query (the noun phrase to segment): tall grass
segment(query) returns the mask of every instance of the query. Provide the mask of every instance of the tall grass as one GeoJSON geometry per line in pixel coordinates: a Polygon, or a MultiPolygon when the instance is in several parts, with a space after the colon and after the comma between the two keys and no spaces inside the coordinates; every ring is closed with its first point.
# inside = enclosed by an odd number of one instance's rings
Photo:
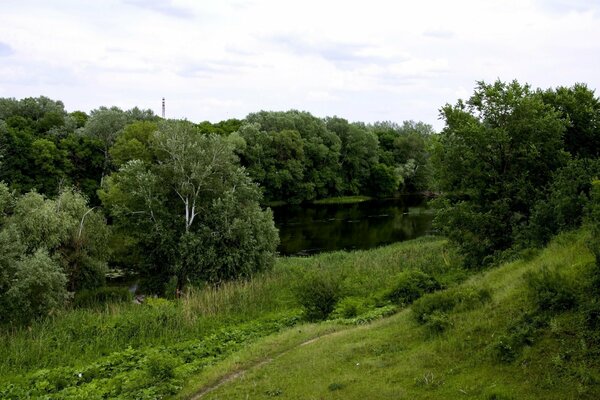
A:
{"type": "Polygon", "coordinates": [[[366,297],[389,288],[393,281],[392,277],[404,270],[417,268],[435,276],[441,281],[462,276],[454,255],[446,247],[446,241],[436,238],[423,238],[416,240],[365,251],[327,253],[305,258],[280,258],[273,269],[248,280],[190,289],[178,300],[150,299],[143,305],[128,303],[108,304],[101,308],[68,310],[23,328],[4,327],[0,335],[0,375],[5,377],[44,368],[82,365],[117,351],[157,346],[164,346],[191,339],[200,339],[228,326],[265,317],[272,318],[299,310],[299,304],[294,296],[293,289],[296,282],[304,277],[307,269],[340,275],[346,295],[366,297]],[[455,275],[448,274],[448,270],[457,271],[455,275]]]}

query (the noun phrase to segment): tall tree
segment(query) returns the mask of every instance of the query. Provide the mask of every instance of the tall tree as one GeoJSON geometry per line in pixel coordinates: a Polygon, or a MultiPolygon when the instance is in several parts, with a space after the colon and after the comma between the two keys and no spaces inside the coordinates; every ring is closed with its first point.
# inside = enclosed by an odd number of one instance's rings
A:
{"type": "Polygon", "coordinates": [[[445,105],[440,112],[446,124],[435,147],[434,156],[435,174],[442,195],[438,201],[441,209],[436,219],[436,226],[453,241],[459,244],[471,264],[477,264],[487,256],[505,249],[511,245],[516,234],[527,222],[533,205],[543,196],[543,189],[550,180],[553,171],[565,164],[569,156],[563,149],[564,121],[552,106],[545,103],[540,91],[532,91],[528,85],[522,85],[515,81],[508,83],[497,81],[491,85],[479,81],[472,97],[465,103],[461,100],[455,105],[445,105]]]}
{"type": "Polygon", "coordinates": [[[231,144],[226,138],[213,135],[201,135],[193,124],[185,121],[164,121],[152,134],[147,149],[153,154],[152,161],[132,160],[126,163],[106,180],[101,197],[114,219],[118,229],[129,232],[145,254],[138,267],[156,291],[169,276],[176,276],[180,285],[196,280],[215,281],[248,275],[271,265],[278,240],[270,212],[261,210],[258,203],[260,197],[258,187],[251,182],[244,170],[237,165],[231,144]]]}

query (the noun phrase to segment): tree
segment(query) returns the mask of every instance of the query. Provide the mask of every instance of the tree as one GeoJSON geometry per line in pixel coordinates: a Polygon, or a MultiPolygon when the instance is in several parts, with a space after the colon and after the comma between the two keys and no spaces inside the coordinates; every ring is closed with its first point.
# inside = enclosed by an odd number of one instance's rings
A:
{"type": "Polygon", "coordinates": [[[73,292],[83,288],[91,288],[101,286],[104,282],[104,277],[107,270],[106,263],[108,256],[108,240],[109,232],[104,217],[98,210],[88,207],[87,199],[78,192],[69,188],[64,188],[56,199],[47,199],[42,195],[35,192],[30,192],[16,199],[14,208],[7,223],[14,226],[25,249],[25,254],[32,254],[40,249],[44,249],[58,262],[66,276],[69,290],[73,292]]]}
{"type": "Polygon", "coordinates": [[[455,105],[445,105],[440,112],[446,124],[436,144],[433,158],[436,179],[442,194],[438,202],[441,210],[436,218],[436,227],[459,245],[467,257],[467,262],[473,265],[480,263],[485,257],[510,247],[517,233],[528,221],[533,206],[543,195],[543,189],[550,180],[553,172],[567,161],[568,155],[563,149],[563,136],[565,123],[551,106],[545,104],[540,91],[532,91],[529,86],[517,82],[505,83],[497,81],[493,84],[479,82],[472,97],[465,103],[461,100],[455,105]]]}
{"type": "Polygon", "coordinates": [[[128,118],[125,112],[116,107],[107,108],[102,107],[92,111],[83,128],[83,132],[87,135],[98,140],[102,143],[102,148],[104,156],[103,170],[102,177],[106,176],[111,166],[109,150],[116,140],[121,131],[128,122],[128,118]]]}
{"type": "Polygon", "coordinates": [[[565,149],[575,157],[588,158],[597,158],[600,154],[600,101],[595,95],[593,90],[588,89],[585,84],[576,84],[570,88],[562,87],[546,90],[542,95],[545,102],[555,108],[560,114],[567,126],[564,137],[565,149]]]}
{"type": "Polygon", "coordinates": [[[412,121],[405,121],[400,125],[390,122],[378,122],[368,128],[378,136],[380,144],[379,153],[380,162],[395,169],[398,179],[401,183],[403,192],[417,192],[427,190],[430,186],[430,165],[428,144],[434,131],[430,124],[412,121]]]}
{"type": "MultiPolygon", "coordinates": [[[[341,146],[341,141],[336,135],[328,130],[324,121],[306,112],[292,110],[285,112],[269,112],[263,111],[248,115],[246,121],[251,124],[257,124],[258,130],[264,132],[268,135],[272,135],[286,131],[294,131],[299,134],[302,144],[302,153],[298,152],[304,156],[303,163],[303,179],[298,188],[303,191],[294,197],[297,202],[322,197],[333,196],[341,193],[342,185],[339,158],[341,146]]],[[[246,163],[244,156],[242,156],[242,163],[252,171],[252,166],[246,163]]],[[[287,200],[287,198],[278,198],[277,200],[287,200]]]]}
{"type": "Polygon", "coordinates": [[[193,124],[186,121],[165,121],[152,133],[147,147],[152,155],[152,161],[130,160],[107,179],[100,196],[113,217],[118,230],[130,231],[136,245],[146,253],[144,259],[140,258],[138,267],[150,283],[165,282],[171,276],[177,276],[180,285],[199,280],[212,282],[240,276],[247,276],[272,264],[278,240],[270,212],[260,210],[258,202],[260,198],[258,187],[252,183],[243,169],[237,166],[231,143],[225,138],[213,135],[201,135],[193,124]]]}
{"type": "Polygon", "coordinates": [[[148,147],[151,135],[157,130],[157,123],[148,121],[136,121],[124,127],[123,131],[109,151],[113,161],[117,167],[122,165],[131,160],[137,159],[146,162],[151,162],[152,155],[148,147]]]}
{"type": "Polygon", "coordinates": [[[344,192],[351,194],[356,194],[367,193],[369,190],[371,170],[378,162],[378,150],[379,144],[377,136],[363,125],[357,124],[350,124],[347,120],[336,117],[326,119],[326,123],[328,130],[336,134],[341,140],[340,158],[343,180],[344,192]]]}
{"type": "Polygon", "coordinates": [[[103,216],[94,209],[88,207],[85,198],[75,190],[63,189],[56,200],[48,199],[34,191],[20,196],[11,191],[6,184],[0,182],[0,322],[15,322],[26,323],[32,319],[44,316],[63,307],[67,300],[68,290],[72,292],[84,288],[96,287],[103,284],[106,267],[108,230],[103,216]]]}

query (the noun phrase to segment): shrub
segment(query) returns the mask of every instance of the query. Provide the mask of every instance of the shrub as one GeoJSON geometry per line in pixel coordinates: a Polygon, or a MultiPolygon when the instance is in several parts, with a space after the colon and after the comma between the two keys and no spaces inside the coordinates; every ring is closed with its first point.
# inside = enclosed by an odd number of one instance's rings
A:
{"type": "Polygon", "coordinates": [[[341,296],[341,279],[326,271],[316,271],[308,274],[300,280],[294,289],[297,300],[304,309],[306,318],[311,321],[324,320],[331,314],[341,296]]]}
{"type": "Polygon", "coordinates": [[[452,326],[452,323],[447,313],[436,310],[430,314],[426,316],[425,326],[427,330],[430,334],[440,334],[444,332],[448,328],[452,326]]]}
{"type": "Polygon", "coordinates": [[[505,363],[509,363],[515,360],[525,346],[532,346],[541,329],[547,325],[546,319],[534,313],[526,313],[515,323],[509,328],[507,333],[500,336],[498,340],[493,344],[492,349],[494,358],[499,361],[505,363]]]}
{"type": "Polygon", "coordinates": [[[8,319],[25,323],[36,318],[43,317],[56,310],[62,308],[67,298],[66,284],[67,278],[58,265],[48,254],[46,250],[38,250],[34,254],[16,262],[16,271],[13,284],[7,292],[8,303],[12,305],[13,312],[8,319]]]}
{"type": "Polygon", "coordinates": [[[411,270],[400,273],[397,277],[393,287],[387,292],[385,297],[396,304],[401,305],[406,305],[410,304],[422,296],[423,294],[432,292],[441,289],[441,285],[435,278],[430,275],[418,270],[411,270]]]}
{"type": "Polygon", "coordinates": [[[577,291],[575,286],[569,278],[556,269],[550,269],[546,267],[542,267],[539,271],[531,272],[526,275],[526,280],[530,296],[540,311],[544,311],[559,312],[569,310],[576,306],[577,302],[577,291]]]}
{"type": "Polygon", "coordinates": [[[77,307],[94,307],[92,306],[108,303],[112,303],[127,302],[132,300],[132,295],[127,287],[113,287],[107,286],[94,289],[85,289],[77,292],[74,298],[74,306],[77,307]]]}
{"type": "Polygon", "coordinates": [[[491,296],[490,291],[485,288],[477,289],[473,287],[464,287],[445,291],[432,293],[424,296],[414,302],[412,309],[414,317],[419,324],[424,324],[428,323],[433,319],[442,320],[440,313],[446,313],[456,308],[462,310],[472,309],[478,305],[490,300],[491,296]]]}
{"type": "Polygon", "coordinates": [[[167,353],[154,353],[149,355],[146,360],[146,370],[150,378],[160,381],[167,380],[173,378],[175,374],[174,370],[179,364],[178,360],[174,357],[167,353]]]}
{"type": "Polygon", "coordinates": [[[366,310],[367,306],[364,299],[353,297],[346,297],[338,302],[332,314],[333,317],[340,318],[353,318],[361,314],[366,310]]]}

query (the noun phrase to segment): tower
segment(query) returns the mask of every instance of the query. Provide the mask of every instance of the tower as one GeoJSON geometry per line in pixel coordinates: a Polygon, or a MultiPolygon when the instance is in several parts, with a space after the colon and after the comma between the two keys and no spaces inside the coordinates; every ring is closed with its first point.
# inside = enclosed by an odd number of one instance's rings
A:
{"type": "Polygon", "coordinates": [[[165,119],[165,99],[163,96],[162,101],[162,118],[165,119]]]}

